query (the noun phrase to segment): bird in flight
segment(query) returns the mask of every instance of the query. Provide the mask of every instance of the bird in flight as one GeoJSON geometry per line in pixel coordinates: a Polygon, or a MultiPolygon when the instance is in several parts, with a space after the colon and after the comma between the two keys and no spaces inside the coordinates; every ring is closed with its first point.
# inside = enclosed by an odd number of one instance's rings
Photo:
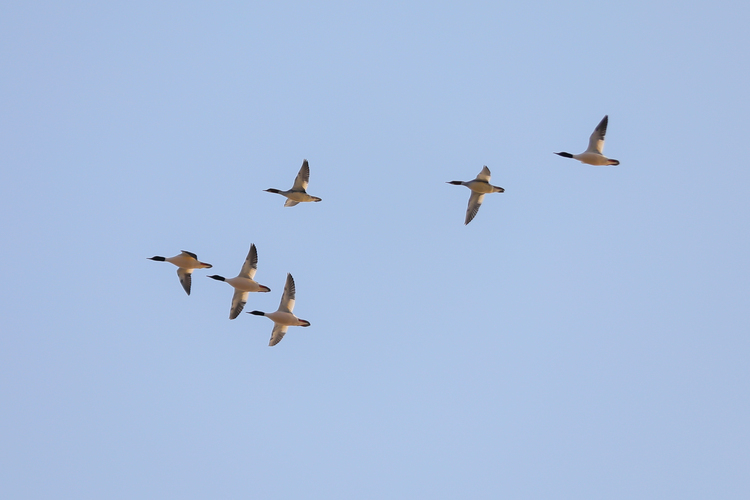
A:
{"type": "Polygon", "coordinates": [[[228,279],[218,275],[207,276],[218,281],[223,281],[235,288],[230,311],[229,320],[234,319],[240,314],[246,303],[250,292],[270,292],[270,288],[264,285],[257,283],[254,279],[257,269],[258,258],[256,246],[252,243],[249,252],[238,276],[233,278],[228,279]]]}
{"type": "Polygon", "coordinates": [[[194,269],[211,268],[213,265],[198,261],[197,256],[195,253],[188,252],[183,250],[179,255],[167,258],[160,256],[155,256],[147,259],[157,261],[168,262],[173,264],[178,267],[177,272],[180,282],[188,295],[190,295],[191,289],[191,276],[194,269]]]}
{"type": "Polygon", "coordinates": [[[603,151],[608,122],[608,115],[605,115],[589,138],[589,144],[588,148],[585,152],[578,154],[573,154],[565,152],[553,153],[563,157],[575,159],[583,163],[596,166],[614,166],[619,165],[620,161],[613,159],[609,159],[603,155],[603,151]]]}
{"type": "Polygon", "coordinates": [[[301,326],[306,327],[310,326],[310,322],[296,317],[292,312],[295,305],[295,283],[291,274],[288,274],[280,304],[277,311],[269,313],[255,310],[249,312],[249,314],[265,316],[272,320],[274,324],[271,337],[269,342],[269,346],[274,346],[279,343],[287,332],[289,326],[301,326]]]}
{"type": "Polygon", "coordinates": [[[321,198],[309,195],[306,191],[309,181],[310,172],[308,162],[305,158],[292,187],[292,188],[286,191],[281,191],[272,187],[263,191],[282,195],[286,197],[287,199],[284,205],[286,207],[294,206],[301,202],[320,202],[321,198]]]}
{"type": "Polygon", "coordinates": [[[467,187],[472,191],[469,200],[465,220],[465,225],[469,224],[476,215],[484,199],[485,194],[497,192],[501,193],[505,190],[501,187],[489,185],[491,174],[487,166],[484,166],[476,178],[470,181],[450,181],[446,183],[457,185],[462,185],[467,187]]]}

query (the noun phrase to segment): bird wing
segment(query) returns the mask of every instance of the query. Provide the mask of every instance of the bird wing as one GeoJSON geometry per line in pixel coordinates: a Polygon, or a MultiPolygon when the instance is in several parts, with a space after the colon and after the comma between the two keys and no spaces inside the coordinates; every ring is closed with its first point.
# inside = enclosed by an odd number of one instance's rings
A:
{"type": "Polygon", "coordinates": [[[188,256],[193,258],[193,259],[197,260],[197,255],[194,253],[182,250],[181,253],[188,256]]]}
{"type": "Polygon", "coordinates": [[[245,277],[253,280],[257,270],[257,265],[258,259],[257,254],[257,250],[254,244],[251,244],[249,252],[239,274],[240,277],[245,277]]]}
{"type": "Polygon", "coordinates": [[[249,294],[249,292],[239,290],[235,290],[233,295],[232,302],[229,319],[235,319],[242,311],[247,301],[249,294]]]}
{"type": "Polygon", "coordinates": [[[608,115],[607,114],[599,123],[590,137],[588,149],[585,151],[601,154],[603,154],[603,150],[607,128],[608,122],[608,115]]]}
{"type": "Polygon", "coordinates": [[[193,269],[178,268],[177,273],[181,284],[188,295],[190,295],[191,289],[191,277],[193,269]]]}
{"type": "Polygon", "coordinates": [[[291,207],[297,205],[299,202],[291,200],[292,199],[287,199],[284,205],[286,207],[291,207]]]}
{"type": "Polygon", "coordinates": [[[288,330],[288,325],[274,324],[274,328],[273,328],[271,337],[269,342],[269,346],[274,346],[281,341],[288,330]]]}
{"type": "Polygon", "coordinates": [[[305,191],[308,185],[310,173],[309,168],[308,161],[304,160],[302,165],[294,182],[294,184],[291,190],[294,191],[305,191]]]}
{"type": "Polygon", "coordinates": [[[478,174],[476,179],[482,181],[489,182],[491,177],[491,173],[487,166],[484,166],[481,172],[478,174]]]}
{"type": "Polygon", "coordinates": [[[285,312],[292,313],[295,303],[296,290],[294,281],[292,275],[288,273],[287,278],[284,289],[279,308],[278,310],[285,312]]]}
{"type": "Polygon", "coordinates": [[[484,199],[485,194],[481,193],[477,193],[472,191],[469,201],[466,213],[465,224],[466,225],[471,222],[476,215],[484,199]]]}

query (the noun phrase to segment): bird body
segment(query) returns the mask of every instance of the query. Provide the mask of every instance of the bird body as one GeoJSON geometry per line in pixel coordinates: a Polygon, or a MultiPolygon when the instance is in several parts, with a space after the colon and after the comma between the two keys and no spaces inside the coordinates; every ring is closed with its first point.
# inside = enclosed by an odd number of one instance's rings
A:
{"type": "Polygon", "coordinates": [[[305,320],[301,320],[294,315],[294,314],[290,312],[278,311],[268,313],[264,313],[263,316],[267,317],[277,324],[288,326],[309,326],[309,322],[305,320]]]}
{"type": "Polygon", "coordinates": [[[284,205],[286,207],[294,206],[301,202],[317,202],[322,201],[321,198],[309,195],[306,191],[309,181],[309,176],[310,174],[308,161],[305,158],[291,189],[283,191],[273,188],[266,189],[265,191],[285,196],[287,199],[284,205]]]}
{"type": "Polygon", "coordinates": [[[575,159],[583,163],[595,166],[615,166],[621,163],[617,160],[608,158],[603,155],[603,150],[608,122],[608,115],[605,115],[590,136],[588,149],[584,152],[579,154],[573,154],[565,152],[554,153],[562,157],[575,159]]]}
{"type": "Polygon", "coordinates": [[[228,283],[235,289],[230,310],[229,320],[234,319],[240,314],[246,303],[250,292],[270,292],[270,288],[264,285],[257,283],[254,279],[257,269],[257,265],[258,259],[256,246],[252,243],[247,257],[238,276],[233,278],[227,278],[217,275],[207,276],[210,278],[228,283]]]}
{"type": "Polygon", "coordinates": [[[301,202],[316,202],[323,201],[319,198],[310,195],[305,192],[301,192],[292,190],[282,191],[272,188],[270,188],[264,191],[286,196],[287,200],[284,206],[293,206],[301,202]]]}
{"type": "Polygon", "coordinates": [[[179,255],[167,258],[160,256],[155,256],[147,259],[151,260],[164,262],[168,262],[178,267],[177,272],[180,282],[188,295],[190,295],[191,287],[191,276],[194,269],[211,268],[211,264],[200,262],[195,253],[189,252],[183,250],[179,255]]]}
{"type": "Polygon", "coordinates": [[[221,276],[215,275],[209,277],[227,283],[237,290],[248,292],[267,292],[271,290],[267,287],[258,283],[252,279],[240,276],[232,278],[225,278],[221,276]]]}
{"type": "Polygon", "coordinates": [[[449,183],[454,184],[458,183],[467,187],[476,193],[483,194],[491,193],[496,192],[504,192],[504,189],[502,188],[490,185],[488,182],[484,181],[475,180],[469,181],[452,181],[449,183]]]}
{"type": "Polygon", "coordinates": [[[484,166],[482,170],[475,179],[468,181],[450,181],[446,183],[454,185],[462,185],[467,187],[472,191],[467,208],[465,220],[465,225],[471,222],[478,212],[479,209],[484,200],[484,194],[497,192],[501,193],[505,191],[503,188],[489,184],[491,177],[491,173],[487,166],[484,166]]]}
{"type": "Polygon", "coordinates": [[[287,332],[290,326],[301,326],[306,327],[310,326],[310,322],[299,318],[294,315],[293,311],[296,299],[296,290],[294,281],[292,275],[288,274],[278,311],[268,313],[256,310],[248,312],[250,314],[267,317],[274,322],[274,326],[269,344],[269,346],[273,346],[279,343],[287,332]]]}

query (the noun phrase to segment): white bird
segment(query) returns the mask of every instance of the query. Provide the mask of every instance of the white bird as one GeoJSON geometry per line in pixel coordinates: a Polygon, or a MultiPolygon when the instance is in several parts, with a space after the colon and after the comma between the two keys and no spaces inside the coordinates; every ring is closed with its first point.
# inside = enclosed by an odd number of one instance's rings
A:
{"type": "Polygon", "coordinates": [[[553,153],[563,157],[575,159],[583,163],[598,166],[614,166],[619,165],[620,161],[604,157],[603,151],[608,122],[608,115],[605,115],[589,138],[589,145],[587,150],[580,154],[572,154],[565,152],[553,153]]]}
{"type": "Polygon", "coordinates": [[[190,295],[191,287],[191,276],[194,269],[211,268],[213,265],[198,261],[196,254],[189,252],[183,250],[179,255],[167,258],[160,256],[156,256],[146,259],[157,261],[164,261],[172,263],[178,267],[177,272],[180,282],[188,295],[190,295]]]}
{"type": "Polygon", "coordinates": [[[484,199],[485,193],[504,192],[502,187],[493,186],[489,184],[491,176],[490,170],[485,165],[482,170],[475,179],[467,182],[461,181],[450,181],[446,183],[457,185],[462,185],[468,187],[472,192],[469,199],[465,220],[465,225],[471,222],[476,215],[484,199]]]}
{"type": "Polygon", "coordinates": [[[284,205],[286,207],[296,206],[300,202],[320,202],[321,198],[309,195],[306,191],[309,181],[310,172],[308,162],[305,158],[300,169],[292,187],[292,188],[286,191],[281,191],[277,189],[271,188],[264,190],[264,191],[282,195],[288,198],[284,205]]]}
{"type": "Polygon", "coordinates": [[[295,284],[292,275],[288,273],[284,290],[278,310],[270,313],[266,313],[255,310],[248,313],[261,316],[266,316],[274,322],[274,326],[269,344],[269,346],[274,346],[279,343],[287,332],[289,326],[301,326],[306,327],[310,326],[310,322],[296,317],[292,312],[295,304],[295,284]]]}
{"type": "Polygon", "coordinates": [[[270,292],[270,288],[253,280],[256,273],[258,260],[256,246],[252,243],[249,252],[238,276],[233,278],[227,279],[218,275],[206,276],[219,281],[223,281],[235,288],[232,300],[229,319],[234,319],[240,314],[246,303],[250,292],[270,292]]]}

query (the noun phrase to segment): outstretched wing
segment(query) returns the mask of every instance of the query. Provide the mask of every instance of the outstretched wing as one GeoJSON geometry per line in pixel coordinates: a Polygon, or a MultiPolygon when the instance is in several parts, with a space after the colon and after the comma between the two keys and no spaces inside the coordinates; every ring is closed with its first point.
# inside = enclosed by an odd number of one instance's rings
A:
{"type": "Polygon", "coordinates": [[[466,213],[465,224],[466,225],[471,222],[476,215],[484,199],[485,194],[472,191],[469,201],[466,213]]]}
{"type": "Polygon", "coordinates": [[[291,207],[297,205],[299,202],[291,200],[292,199],[287,199],[284,205],[286,207],[291,207]]]}
{"type": "Polygon", "coordinates": [[[292,187],[292,191],[305,191],[308,185],[310,172],[308,162],[305,158],[292,187]]]}
{"type": "Polygon", "coordinates": [[[190,295],[191,289],[191,277],[193,269],[178,268],[177,273],[181,284],[188,295],[190,295]]]}
{"type": "Polygon", "coordinates": [[[296,292],[295,283],[291,274],[288,273],[287,278],[284,289],[279,308],[279,312],[280,311],[291,313],[294,309],[296,292]]]}
{"type": "Polygon", "coordinates": [[[288,330],[288,325],[274,324],[274,327],[272,331],[272,335],[269,342],[269,346],[274,346],[281,341],[288,330]]]}
{"type": "Polygon", "coordinates": [[[249,292],[239,290],[235,290],[233,295],[232,302],[229,319],[235,319],[242,311],[247,301],[249,294],[249,292]]]}
{"type": "Polygon", "coordinates": [[[585,151],[601,154],[603,154],[603,150],[607,128],[608,122],[608,115],[607,114],[599,123],[590,137],[588,149],[585,151]]]}
{"type": "Polygon", "coordinates": [[[477,180],[488,182],[490,181],[491,175],[490,171],[487,166],[484,166],[482,170],[477,176],[477,180]]]}
{"type": "Polygon", "coordinates": [[[257,254],[257,250],[254,244],[251,244],[249,252],[239,274],[240,277],[245,277],[253,280],[257,270],[257,265],[258,259],[257,254]]]}

